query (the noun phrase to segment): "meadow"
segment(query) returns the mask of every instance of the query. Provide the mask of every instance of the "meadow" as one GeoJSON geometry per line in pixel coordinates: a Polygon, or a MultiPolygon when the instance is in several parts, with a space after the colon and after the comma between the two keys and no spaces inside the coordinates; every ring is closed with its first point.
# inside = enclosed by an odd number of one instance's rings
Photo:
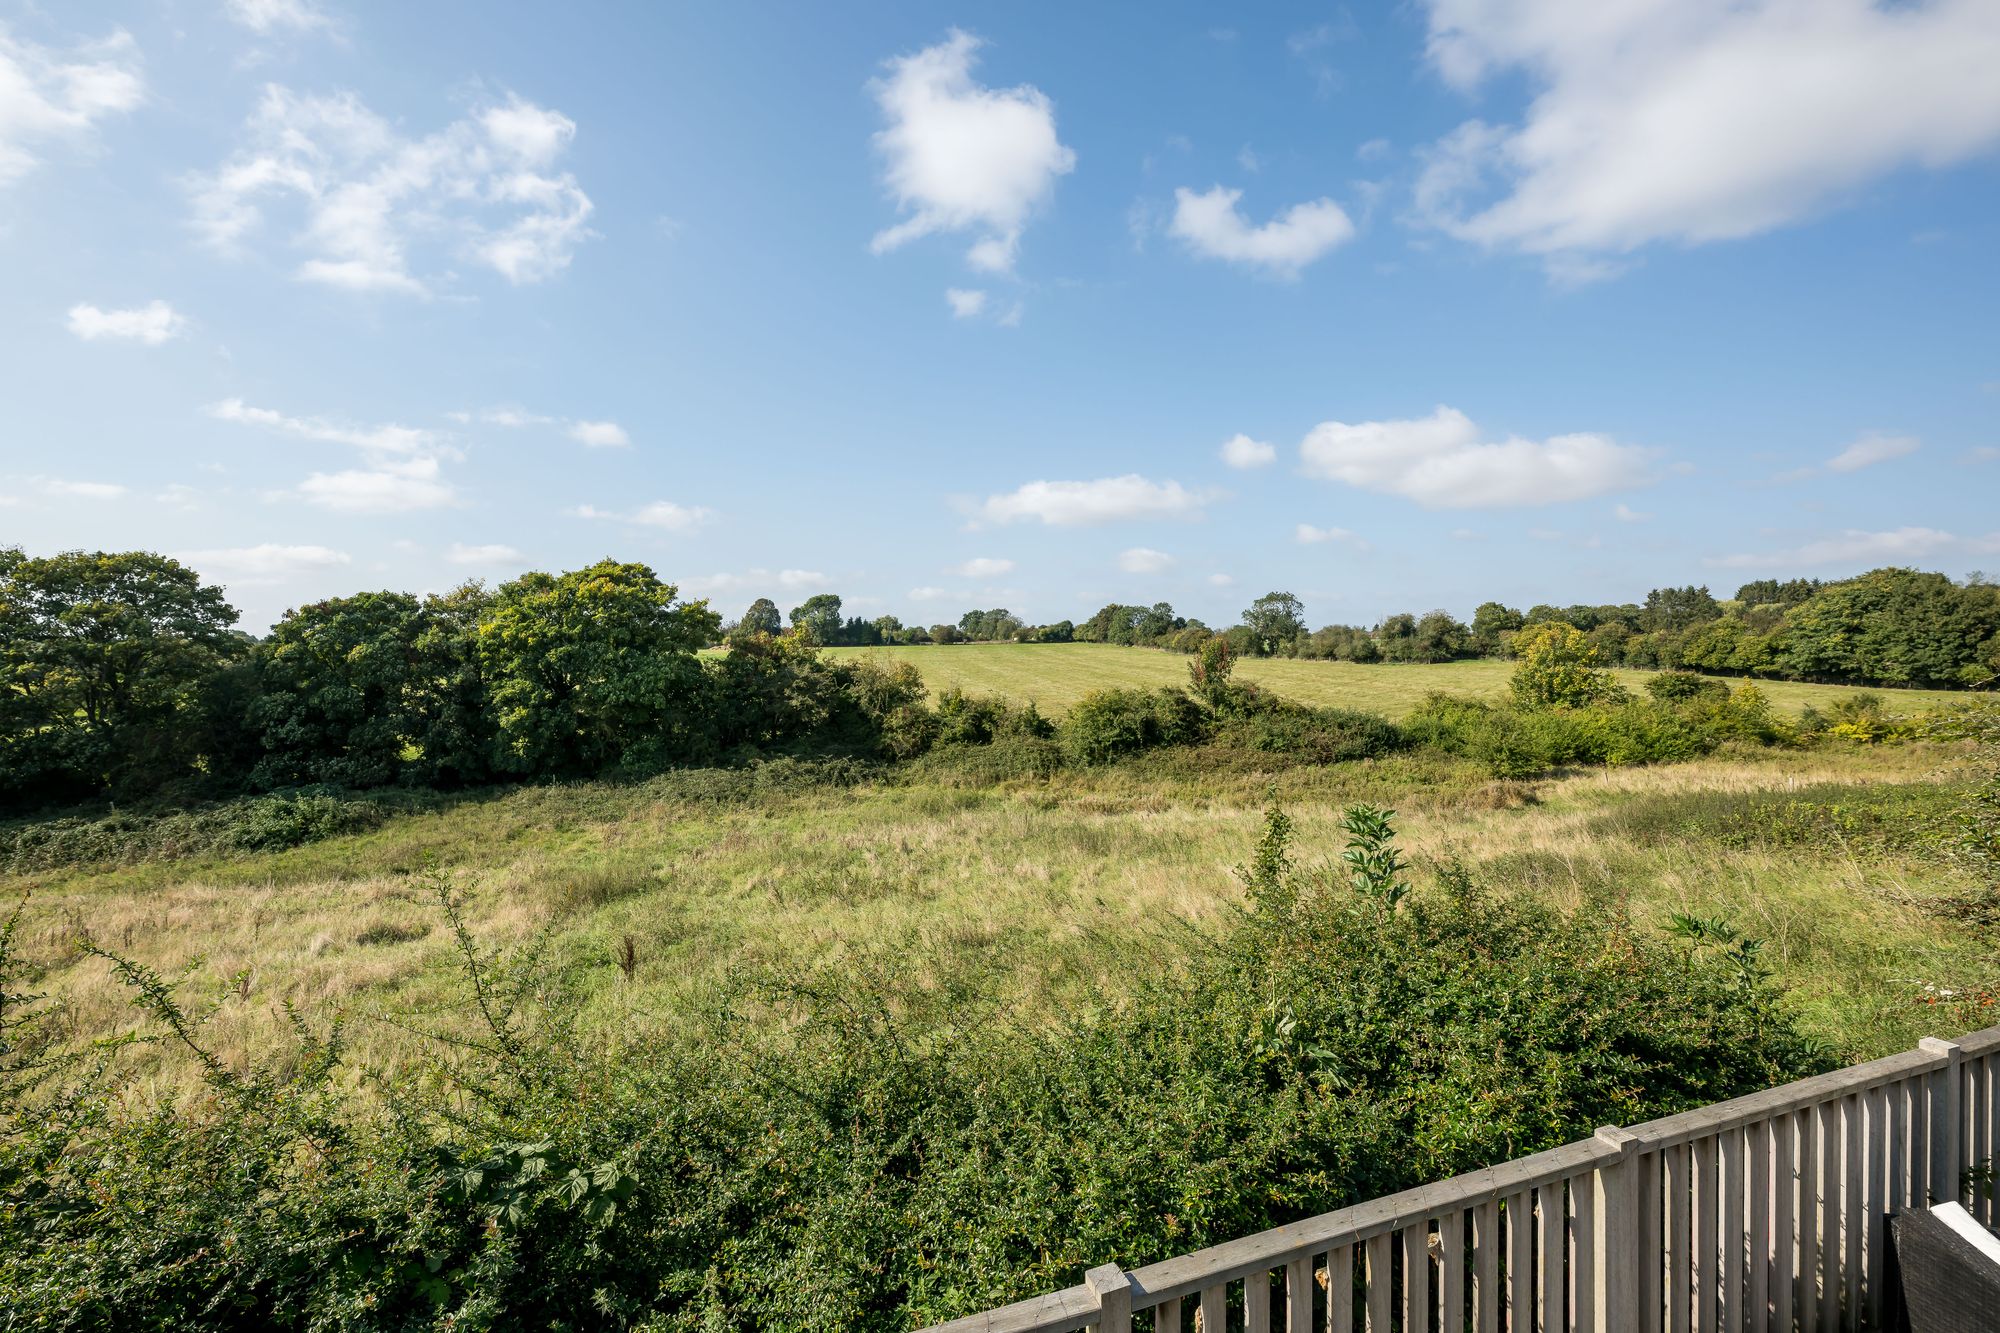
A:
{"type": "MultiPolygon", "coordinates": [[[[1188,656],[1171,651],[1093,643],[1039,644],[996,643],[826,649],[829,656],[912,663],[934,693],[954,686],[969,693],[999,695],[1017,703],[1032,703],[1052,716],[1060,715],[1085,694],[1099,689],[1185,685],[1188,656]]],[[[1364,664],[1342,661],[1244,657],[1236,662],[1236,677],[1302,703],[1374,712],[1395,719],[1406,715],[1430,693],[1442,692],[1494,700],[1506,695],[1513,663],[1495,658],[1431,664],[1364,664]]],[[[1757,683],[1776,708],[1795,716],[1811,705],[1823,709],[1837,699],[1855,694],[1855,687],[1760,679],[1757,683]]],[[[1918,712],[1966,696],[1947,690],[1877,689],[1893,712],[1918,712]]],[[[1652,672],[1619,668],[1612,673],[1629,689],[1638,692],[1652,672]]]]}

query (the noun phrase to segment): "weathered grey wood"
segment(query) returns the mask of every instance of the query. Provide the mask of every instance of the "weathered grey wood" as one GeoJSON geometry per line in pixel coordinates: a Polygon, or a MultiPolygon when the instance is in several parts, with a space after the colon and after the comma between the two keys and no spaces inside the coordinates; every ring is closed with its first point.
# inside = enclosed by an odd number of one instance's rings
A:
{"type": "Polygon", "coordinates": [[[1174,1298],[1154,1306],[1154,1333],[1182,1333],[1182,1303],[1180,1298],[1174,1298]]]}
{"type": "Polygon", "coordinates": [[[1871,1086],[1941,1067],[1944,1058],[1924,1045],[1917,1050],[1897,1054],[1657,1120],[1626,1127],[1648,1147],[1661,1147],[1690,1140],[1790,1110],[1799,1110],[1871,1086]]]}
{"type": "Polygon", "coordinates": [[[1567,1183],[1570,1217],[1566,1292],[1572,1327],[1576,1333],[1599,1333],[1600,1325],[1596,1317],[1599,1307],[1596,1300],[1597,1273],[1596,1254],[1596,1185],[1594,1172],[1571,1176],[1567,1183]]]}
{"type": "Polygon", "coordinates": [[[1861,1304],[1866,1224],[1865,1202],[1866,1152],[1865,1106],[1859,1093],[1843,1099],[1839,1105],[1843,1129],[1843,1164],[1841,1201],[1839,1210],[1842,1224],[1842,1306],[1844,1326],[1858,1326],[1861,1304]]]}
{"type": "Polygon", "coordinates": [[[1348,1245],[1335,1246],[1329,1256],[1327,1272],[1328,1286],[1329,1333],[1353,1333],[1355,1297],[1354,1286],[1354,1249],[1348,1245]]]}
{"type": "Polygon", "coordinates": [[[1533,1201],[1530,1193],[1523,1191],[1507,1197],[1505,1220],[1507,1232],[1507,1327],[1510,1333],[1530,1333],[1534,1327],[1533,1201]]]}
{"type": "Polygon", "coordinates": [[[1201,1333],[1225,1333],[1227,1314],[1227,1287],[1222,1283],[1201,1290],[1198,1317],[1201,1333]]]}
{"type": "Polygon", "coordinates": [[[1861,1303],[1859,1307],[1867,1327],[1879,1327],[1881,1307],[1882,1263],[1886,1211],[1885,1204],[1889,1131],[1887,1121],[1887,1090],[1879,1087],[1866,1091],[1859,1100],[1865,1129],[1863,1137],[1862,1214],[1861,1303]]]}
{"type": "Polygon", "coordinates": [[[1719,1222],[1721,1327],[1725,1333],[1743,1333],[1743,1300],[1746,1287],[1744,1266],[1745,1148],[1742,1132],[1731,1128],[1720,1133],[1717,1140],[1720,1203],[1719,1222]]]}
{"type": "Polygon", "coordinates": [[[1817,1107],[1804,1109],[1800,1114],[1800,1187],[1797,1224],[1800,1240],[1796,1312],[1800,1333],[1816,1333],[1820,1325],[1819,1285],[1822,1250],[1820,1192],[1822,1145],[1822,1120],[1817,1107]]]}
{"type": "Polygon", "coordinates": [[[1390,1333],[1393,1302],[1393,1284],[1391,1254],[1391,1235],[1386,1232],[1368,1238],[1365,1246],[1366,1268],[1366,1308],[1368,1333],[1390,1333]]]}
{"type": "Polygon", "coordinates": [[[1821,1244],[1820,1301],[1819,1324],[1828,1331],[1841,1329],[1840,1298],[1843,1281],[1844,1253],[1841,1229],[1842,1178],[1845,1160],[1843,1132],[1844,1120],[1838,1100],[1817,1105],[1813,1113],[1820,1123],[1821,1173],[1819,1196],[1821,1211],[1819,1229],[1821,1244]]]}
{"type": "Polygon", "coordinates": [[[1098,1307],[1094,1296],[1084,1285],[1077,1286],[961,1318],[930,1328],[926,1333],[1064,1333],[1096,1322],[1098,1307]]]}
{"type": "Polygon", "coordinates": [[[1252,1272],[1244,1278],[1245,1333],[1271,1333],[1270,1303],[1271,1285],[1271,1276],[1269,1268],[1265,1267],[1252,1272]]]}
{"type": "Polygon", "coordinates": [[[1500,1290],[1500,1258],[1504,1245],[1501,1229],[1500,1203],[1490,1200],[1476,1206],[1471,1213],[1473,1268],[1471,1293],[1472,1309],[1472,1326],[1476,1333],[1499,1333],[1504,1302],[1500,1290]]]}
{"type": "Polygon", "coordinates": [[[1439,1328],[1450,1333],[1462,1333],[1466,1326],[1466,1260],[1464,1214],[1458,1209],[1449,1209],[1440,1216],[1438,1224],[1438,1302],[1440,1310],[1439,1328]]]}
{"type": "Polygon", "coordinates": [[[1933,1202],[1947,1202],[1959,1199],[1961,1117],[1960,1043],[1924,1037],[1919,1044],[1920,1050],[1940,1059],[1929,1086],[1930,1100],[1929,1135],[1931,1147],[1929,1189],[1933,1202]]]}
{"type": "Polygon", "coordinates": [[[1666,1148],[1668,1203],[1668,1326],[1671,1333],[1691,1333],[1693,1257],[1691,1219],[1692,1184],[1691,1180],[1692,1150],[1685,1142],[1666,1148]]]}
{"type": "Polygon", "coordinates": [[[1084,1285],[1091,1293],[1097,1304],[1097,1326],[1101,1333],[1131,1333],[1132,1291],[1126,1275],[1117,1265],[1108,1264],[1091,1269],[1085,1274],[1084,1285]]]}
{"type": "Polygon", "coordinates": [[[1772,1325],[1776,1333],[1790,1333],[1794,1326],[1797,1275],[1799,1271],[1799,1231],[1797,1114],[1785,1113],[1772,1120],[1772,1151],[1774,1167],[1774,1215],[1772,1295],[1773,1311],[1772,1325]]]}
{"type": "Polygon", "coordinates": [[[1771,1126],[1769,1122],[1759,1122],[1747,1127],[1745,1167],[1747,1188],[1745,1249],[1747,1265],[1747,1288],[1743,1305],[1743,1327],[1754,1333],[1761,1333],[1769,1327],[1770,1315],[1769,1285],[1771,1272],[1773,1168],[1771,1154],[1771,1126]]]}
{"type": "Polygon", "coordinates": [[[1313,1307],[1312,1291],[1313,1279],[1313,1268],[1310,1258],[1299,1258],[1290,1262],[1286,1269],[1286,1296],[1285,1325],[1286,1333],[1312,1333],[1313,1325],[1312,1315],[1313,1307]]]}
{"type": "Polygon", "coordinates": [[[1662,1187],[1663,1162],[1666,1154],[1656,1151],[1634,1152],[1632,1160],[1637,1179],[1632,1201],[1635,1213],[1631,1254],[1635,1273],[1633,1298],[1634,1326],[1648,1333],[1659,1333],[1663,1319],[1664,1229],[1662,1187]]]}
{"type": "Polygon", "coordinates": [[[1546,1183],[1536,1191],[1536,1213],[1538,1224],[1535,1267],[1536,1277],[1536,1305],[1538,1325],[1543,1330],[1559,1330],[1566,1327],[1567,1252],[1564,1190],[1561,1180],[1546,1183]]]}
{"type": "Polygon", "coordinates": [[[1718,1265],[1718,1181],[1716,1140],[1710,1136],[1691,1141],[1693,1160],[1691,1172],[1694,1220],[1694,1242],[1692,1248],[1695,1273],[1695,1296],[1694,1325],[1697,1333],[1717,1333],[1718,1265]]]}
{"type": "Polygon", "coordinates": [[[1429,1333],[1434,1305],[1429,1252],[1429,1233],[1427,1220],[1415,1219],[1400,1233],[1403,1263],[1403,1301],[1402,1312],[1404,1333],[1429,1333]]]}
{"type": "Polygon", "coordinates": [[[1996,1126],[1995,1104],[1996,1088],[1996,1059],[1990,1055],[1979,1058],[1980,1092],[1976,1123],[1978,1127],[1978,1146],[1975,1160],[1989,1169],[1986,1187],[1975,1194],[1975,1215],[1982,1224],[1992,1228],[1996,1219],[1996,1201],[1990,1169],[1994,1167],[1996,1126]]]}

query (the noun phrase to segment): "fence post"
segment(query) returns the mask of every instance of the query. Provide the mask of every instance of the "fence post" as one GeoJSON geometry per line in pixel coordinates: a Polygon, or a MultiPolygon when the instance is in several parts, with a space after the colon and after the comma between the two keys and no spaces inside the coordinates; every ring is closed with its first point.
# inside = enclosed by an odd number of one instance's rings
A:
{"type": "Polygon", "coordinates": [[[1084,1284],[1095,1296],[1099,1312],[1098,1327],[1101,1333],[1130,1333],[1132,1310],[1131,1286],[1124,1271],[1114,1263],[1090,1269],[1084,1276],[1084,1284]]]}
{"type": "Polygon", "coordinates": [[[1919,1050],[1944,1059],[1944,1064],[1929,1076],[1928,1117],[1928,1135],[1931,1152],[1929,1187],[1930,1201],[1938,1203],[1958,1201],[1960,1193],[1962,1118],[1961,1049],[1958,1043],[1925,1036],[1919,1043],[1919,1050]]]}
{"type": "MultiPolygon", "coordinates": [[[[1638,1279],[1649,1257],[1640,1254],[1638,1139],[1618,1126],[1602,1126],[1595,1131],[1595,1140],[1618,1153],[1616,1159],[1598,1164],[1593,1173],[1594,1210],[1593,1265],[1589,1291],[1596,1315],[1595,1327],[1611,1333],[1642,1328],[1638,1279]]],[[[1579,1282],[1579,1296],[1585,1285],[1579,1282]]]]}

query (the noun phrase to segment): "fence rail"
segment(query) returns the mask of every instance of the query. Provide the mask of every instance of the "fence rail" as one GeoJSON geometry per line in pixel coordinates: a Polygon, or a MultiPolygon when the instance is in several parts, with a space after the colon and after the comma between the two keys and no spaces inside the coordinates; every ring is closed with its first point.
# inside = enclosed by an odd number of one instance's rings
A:
{"type": "Polygon", "coordinates": [[[1926,1039],[1910,1051],[1629,1128],[1604,1127],[1585,1140],[1128,1271],[1111,1264],[1091,1270],[1079,1286],[936,1326],[930,1333],[1190,1332],[1303,1333],[1827,1333],[1880,1326],[1887,1219],[1895,1210],[1958,1198],[1989,1228],[1997,1224],[1991,1169],[2000,1128],[2000,1026],[1950,1041],[1926,1039]]]}

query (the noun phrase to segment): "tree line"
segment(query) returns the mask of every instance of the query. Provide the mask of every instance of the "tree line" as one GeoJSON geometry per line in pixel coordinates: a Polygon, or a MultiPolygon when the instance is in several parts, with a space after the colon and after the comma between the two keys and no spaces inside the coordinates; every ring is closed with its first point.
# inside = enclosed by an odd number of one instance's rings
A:
{"type": "Polygon", "coordinates": [[[808,597],[782,624],[775,604],[762,598],[732,625],[643,565],[606,560],[562,575],[535,571],[491,589],[474,583],[428,597],[382,590],[329,599],[293,609],[261,640],[241,632],[224,592],[174,560],[151,553],[68,552],[40,559],[0,548],[0,806],[26,807],[100,798],[165,800],[294,787],[463,786],[499,781],[649,772],[801,743],[893,756],[919,752],[954,723],[948,701],[931,711],[914,667],[820,655],[822,644],[988,641],[1097,642],[1252,655],[1409,663],[1510,655],[1543,625],[1572,629],[1598,663],[1878,684],[1990,686],[2000,665],[2000,590],[1983,581],[1889,568],[1837,583],[1748,584],[1726,603],[1700,587],[1655,589],[1642,605],[1511,608],[1486,602],[1468,625],[1441,611],[1308,631],[1300,598],[1280,591],[1255,599],[1238,624],[1216,631],[1161,604],[1105,607],[1084,622],[1031,626],[1002,608],[966,612],[956,624],[907,629],[893,618],[847,619],[835,594],[808,597]]]}

